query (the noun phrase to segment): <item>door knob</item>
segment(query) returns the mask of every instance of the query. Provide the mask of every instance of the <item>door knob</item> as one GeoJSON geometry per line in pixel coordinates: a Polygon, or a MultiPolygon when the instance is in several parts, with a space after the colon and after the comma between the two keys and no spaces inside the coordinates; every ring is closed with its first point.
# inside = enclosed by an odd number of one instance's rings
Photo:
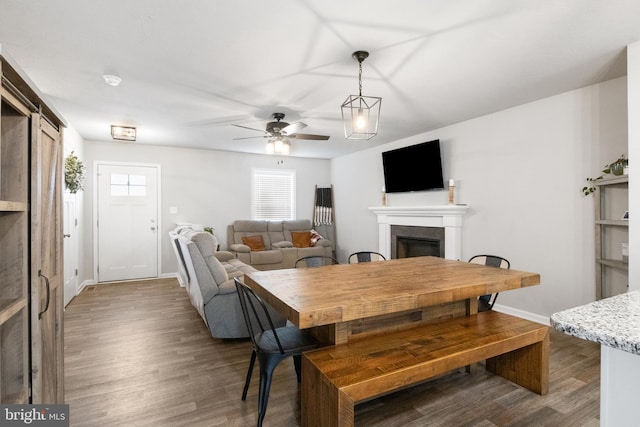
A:
{"type": "Polygon", "coordinates": [[[64,234],[63,236],[64,238],[71,237],[71,234],[64,234]]]}

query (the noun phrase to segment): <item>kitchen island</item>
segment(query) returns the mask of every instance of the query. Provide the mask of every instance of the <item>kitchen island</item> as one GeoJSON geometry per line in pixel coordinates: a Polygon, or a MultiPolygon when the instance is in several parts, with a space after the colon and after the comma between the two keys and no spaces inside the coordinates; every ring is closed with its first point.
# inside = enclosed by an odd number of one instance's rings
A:
{"type": "Polygon", "coordinates": [[[640,408],[638,404],[637,389],[640,382],[640,291],[634,291],[601,300],[553,314],[551,318],[551,325],[556,329],[569,335],[601,344],[601,378],[600,421],[602,427],[611,426],[619,427],[630,426],[637,426],[640,419],[640,408]]]}

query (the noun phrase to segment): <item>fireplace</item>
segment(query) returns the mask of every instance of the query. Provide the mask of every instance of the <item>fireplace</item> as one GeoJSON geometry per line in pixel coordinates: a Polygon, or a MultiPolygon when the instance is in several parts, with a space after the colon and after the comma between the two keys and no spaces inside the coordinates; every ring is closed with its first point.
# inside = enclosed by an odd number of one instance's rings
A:
{"type": "Polygon", "coordinates": [[[413,254],[422,254],[432,250],[436,252],[434,240],[438,241],[438,255],[448,259],[461,259],[462,224],[464,216],[469,207],[465,205],[441,205],[439,206],[402,206],[398,207],[392,206],[370,207],[371,211],[377,215],[379,228],[379,252],[388,258],[396,258],[398,249],[397,239],[392,242],[392,227],[401,226],[428,230],[427,233],[432,233],[436,228],[440,234],[435,235],[429,234],[425,235],[421,234],[416,235],[401,233],[400,236],[406,238],[404,243],[401,238],[400,251],[409,250],[409,257],[413,254]],[[409,248],[403,248],[408,244],[409,248]]]}
{"type": "Polygon", "coordinates": [[[391,258],[402,258],[422,256],[436,256],[445,258],[445,231],[443,227],[428,227],[391,225],[391,258]]]}

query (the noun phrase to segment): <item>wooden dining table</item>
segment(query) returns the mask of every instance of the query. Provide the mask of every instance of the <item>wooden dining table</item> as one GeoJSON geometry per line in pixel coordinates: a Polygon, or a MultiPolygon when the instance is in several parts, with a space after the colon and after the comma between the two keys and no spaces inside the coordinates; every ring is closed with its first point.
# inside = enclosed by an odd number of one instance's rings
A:
{"type": "Polygon", "coordinates": [[[330,265],[317,268],[303,268],[250,272],[245,277],[245,283],[274,308],[300,329],[307,329],[323,344],[340,344],[389,331],[409,328],[458,316],[467,316],[477,314],[477,296],[539,285],[540,274],[508,269],[504,269],[429,256],[397,259],[378,262],[330,265]]]}

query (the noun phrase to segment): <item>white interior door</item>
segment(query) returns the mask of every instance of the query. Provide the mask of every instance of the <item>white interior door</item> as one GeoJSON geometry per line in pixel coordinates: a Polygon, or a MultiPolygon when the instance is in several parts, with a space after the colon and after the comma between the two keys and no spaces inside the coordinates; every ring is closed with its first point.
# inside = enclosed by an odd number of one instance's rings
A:
{"type": "Polygon", "coordinates": [[[98,164],[98,210],[97,226],[98,230],[98,282],[158,277],[158,249],[159,245],[158,222],[158,181],[159,169],[155,166],[139,166],[98,164]]]}
{"type": "Polygon", "coordinates": [[[77,295],[78,281],[78,243],[77,226],[78,228],[76,209],[76,195],[68,192],[64,192],[63,217],[64,249],[64,256],[63,260],[64,266],[64,304],[65,306],[77,295]]]}

